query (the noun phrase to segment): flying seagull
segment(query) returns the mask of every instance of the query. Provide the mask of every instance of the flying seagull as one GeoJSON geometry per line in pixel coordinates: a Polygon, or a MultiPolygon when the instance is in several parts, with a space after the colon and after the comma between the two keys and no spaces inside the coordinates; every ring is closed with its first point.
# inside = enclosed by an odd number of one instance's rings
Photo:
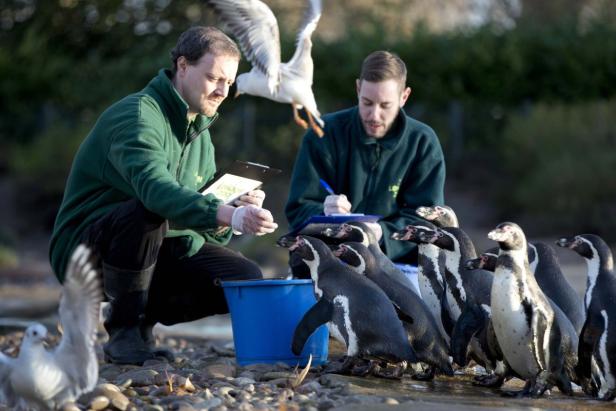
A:
{"type": "Polygon", "coordinates": [[[319,137],[323,136],[323,125],[312,90],[313,76],[313,63],[311,55],[312,44],[311,37],[321,16],[321,0],[309,0],[303,22],[297,36],[295,53],[288,63],[281,63],[280,41],[277,20],[270,8],[260,0],[206,0],[213,8],[221,20],[237,39],[240,47],[252,66],[251,72],[239,74],[236,80],[237,90],[236,97],[240,94],[247,94],[267,98],[277,102],[292,104],[294,121],[305,129],[310,126],[319,137]],[[298,111],[301,107],[307,111],[308,123],[299,116],[298,111]]]}
{"type": "Polygon", "coordinates": [[[80,244],[73,253],[68,266],[59,307],[59,316],[63,332],[61,341],[55,349],[47,350],[43,344],[48,330],[41,324],[36,323],[27,328],[17,357],[13,358],[0,353],[0,402],[14,409],[57,409],[67,402],[76,400],[81,394],[93,390],[98,378],[98,365],[95,350],[96,331],[102,294],[101,284],[99,276],[92,263],[90,249],[80,244]]]}

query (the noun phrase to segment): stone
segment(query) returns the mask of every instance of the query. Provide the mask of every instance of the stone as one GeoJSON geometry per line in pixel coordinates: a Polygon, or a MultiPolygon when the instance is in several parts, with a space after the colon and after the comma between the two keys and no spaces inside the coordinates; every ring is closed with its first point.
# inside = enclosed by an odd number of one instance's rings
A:
{"type": "Polygon", "coordinates": [[[196,403],[192,406],[197,410],[208,410],[216,407],[222,405],[223,402],[222,399],[214,397],[214,398],[209,399],[201,402],[196,403]]]}
{"type": "Polygon", "coordinates": [[[97,411],[105,409],[110,403],[110,399],[105,396],[100,395],[95,397],[90,401],[90,402],[89,406],[91,410],[97,411]]]}
{"type": "Polygon", "coordinates": [[[145,386],[154,385],[157,380],[159,373],[153,370],[149,369],[135,369],[119,375],[115,380],[122,383],[129,379],[132,380],[131,386],[145,386]]]}

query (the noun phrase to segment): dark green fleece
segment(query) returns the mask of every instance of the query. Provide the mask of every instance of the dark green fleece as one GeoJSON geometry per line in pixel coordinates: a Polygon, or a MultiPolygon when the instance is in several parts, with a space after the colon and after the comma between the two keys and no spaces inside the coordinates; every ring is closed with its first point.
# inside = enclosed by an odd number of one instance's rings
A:
{"type": "Polygon", "coordinates": [[[382,248],[389,258],[396,261],[408,261],[411,250],[415,248],[410,242],[391,240],[391,234],[407,225],[424,221],[413,212],[419,206],[442,205],[444,201],[445,164],[441,146],[435,133],[430,127],[408,116],[401,110],[391,130],[381,139],[372,138],[366,135],[360,120],[358,108],[354,107],[324,116],[325,126],[325,136],[319,139],[311,130],[305,135],[295,163],[285,213],[292,229],[297,229],[312,215],[323,214],[323,201],[328,194],[318,181],[323,178],[334,190],[336,194],[345,194],[352,205],[352,212],[383,215],[380,225],[383,229],[382,248]]]}
{"type": "Polygon", "coordinates": [[[196,191],[207,183],[216,172],[214,150],[208,129],[215,119],[199,115],[190,123],[187,116],[188,107],[171,83],[169,70],[162,70],[142,91],[130,95],[110,106],[101,116],[78,150],[69,175],[63,199],[55,224],[50,245],[50,260],[57,277],[63,282],[67,261],[86,227],[124,201],[136,198],[149,210],[169,220],[170,228],[167,237],[183,237],[187,255],[193,255],[207,242],[224,244],[228,242],[232,234],[230,229],[219,230],[216,220],[217,208],[221,202],[212,195],[203,196],[196,191]]]}

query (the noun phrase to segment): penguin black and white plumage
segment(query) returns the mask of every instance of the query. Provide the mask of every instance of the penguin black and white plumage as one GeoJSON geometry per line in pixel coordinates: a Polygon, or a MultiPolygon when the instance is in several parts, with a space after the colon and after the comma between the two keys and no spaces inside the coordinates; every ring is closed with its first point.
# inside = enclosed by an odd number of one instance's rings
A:
{"type": "Polygon", "coordinates": [[[319,326],[327,323],[332,335],[346,345],[347,355],[350,359],[357,358],[374,359],[403,364],[404,369],[406,362],[417,363],[417,358],[410,345],[404,328],[391,302],[385,293],[369,279],[360,275],[336,258],[328,247],[323,241],[307,236],[298,236],[292,244],[287,237],[280,240],[279,245],[286,247],[293,253],[299,255],[309,268],[313,282],[317,303],[307,311],[295,330],[291,350],[298,355],[309,337],[319,326]]]}
{"type": "Polygon", "coordinates": [[[389,274],[391,278],[411,289],[420,296],[420,292],[412,282],[401,270],[397,268],[395,264],[381,249],[375,235],[369,227],[364,222],[355,222],[342,223],[336,228],[325,230],[322,234],[346,242],[359,242],[365,245],[373,254],[379,266],[389,274]]]}
{"type": "Polygon", "coordinates": [[[431,222],[435,225],[441,228],[448,227],[459,227],[459,222],[457,216],[452,208],[445,205],[441,206],[437,205],[428,207],[426,206],[418,207],[415,211],[415,213],[426,220],[431,222]]]}
{"type": "Polygon", "coordinates": [[[426,221],[427,222],[414,225],[408,225],[403,229],[392,233],[392,239],[400,241],[409,241],[417,244],[418,254],[418,281],[421,297],[426,304],[436,321],[442,336],[449,343],[450,337],[441,320],[443,314],[441,309],[444,292],[444,260],[445,256],[438,247],[430,243],[425,243],[420,241],[417,234],[419,229],[426,229],[431,230],[436,229],[435,225],[426,221]]]}
{"type": "MultiPolygon", "coordinates": [[[[540,288],[551,301],[557,304],[569,319],[574,327],[578,336],[581,331],[585,318],[584,307],[581,299],[567,280],[564,275],[554,249],[548,245],[542,242],[529,242],[527,251],[530,269],[533,274],[540,288]]],[[[491,249],[486,252],[482,253],[478,258],[467,262],[468,267],[482,268],[488,271],[494,271],[497,258],[497,249],[491,249]]]]}
{"type": "Polygon", "coordinates": [[[507,362],[520,377],[526,380],[525,389],[514,394],[522,396],[539,396],[555,384],[564,393],[572,395],[571,380],[577,381],[574,369],[577,362],[577,336],[571,323],[557,305],[551,304],[540,288],[529,267],[526,237],[521,228],[515,223],[504,222],[488,233],[488,238],[499,243],[499,254],[496,265],[491,293],[492,322],[499,345],[507,362]]]}
{"type": "MultiPolygon", "coordinates": [[[[330,246],[330,248],[336,246],[343,241],[323,235],[322,233],[327,230],[337,227],[340,224],[324,223],[310,223],[301,228],[299,231],[294,231],[283,236],[289,238],[279,241],[293,241],[297,235],[302,235],[309,236],[320,239],[330,246]]],[[[310,279],[310,269],[300,259],[290,253],[289,260],[289,269],[290,277],[298,279],[310,279]]]]}
{"type": "MultiPolygon", "coordinates": [[[[447,227],[434,230],[418,229],[418,237],[421,242],[433,244],[441,249],[445,255],[445,265],[446,299],[448,303],[449,317],[457,323],[467,304],[476,305],[481,309],[490,306],[490,293],[493,277],[491,273],[483,271],[472,272],[465,267],[465,263],[468,259],[476,257],[475,247],[466,233],[458,227],[447,227]]],[[[472,337],[468,354],[478,363],[489,371],[494,370],[497,365],[490,357],[478,339],[472,337]]],[[[451,336],[454,330],[448,330],[451,336]]],[[[485,321],[483,326],[488,325],[485,321]]]]}
{"type": "MultiPolygon", "coordinates": [[[[390,277],[388,273],[381,269],[377,264],[373,254],[363,244],[355,242],[341,243],[333,253],[340,259],[378,285],[387,295],[396,308],[408,333],[410,343],[420,361],[434,367],[447,375],[453,375],[453,371],[448,354],[447,342],[442,338],[435,319],[424,302],[414,291],[401,285],[390,277]]],[[[434,368],[427,373],[418,379],[432,379],[434,375],[434,368]]]]}
{"type": "Polygon", "coordinates": [[[586,319],[580,335],[578,353],[579,359],[577,371],[583,382],[584,391],[590,394],[595,394],[598,387],[597,398],[604,400],[613,400],[616,394],[616,279],[612,252],[604,241],[598,236],[590,234],[584,234],[569,238],[561,238],[557,243],[560,247],[570,248],[585,258],[588,272],[584,302],[586,310],[586,319]]]}

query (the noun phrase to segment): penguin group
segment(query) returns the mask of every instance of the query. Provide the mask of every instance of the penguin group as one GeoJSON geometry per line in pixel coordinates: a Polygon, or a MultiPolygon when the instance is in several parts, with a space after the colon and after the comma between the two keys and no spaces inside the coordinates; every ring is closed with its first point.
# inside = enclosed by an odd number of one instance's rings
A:
{"type": "Polygon", "coordinates": [[[329,226],[312,234],[280,238],[279,244],[289,249],[292,262],[304,264],[313,282],[317,303],[303,316],[294,333],[292,351],[298,354],[311,333],[325,323],[332,335],[346,346],[346,356],[335,372],[398,378],[408,371],[414,379],[429,380],[438,374],[452,376],[456,367],[462,369],[472,361],[486,370],[486,374],[475,376],[473,384],[499,389],[509,378],[520,378],[526,383],[521,391],[500,391],[505,396],[538,397],[555,388],[567,395],[572,395],[576,384],[587,396],[611,402],[616,396],[616,282],[612,252],[602,237],[590,233],[561,238],[554,245],[575,251],[587,263],[586,290],[582,299],[564,277],[554,248],[544,242],[528,241],[522,228],[514,222],[502,222],[487,234],[487,238],[495,242],[497,246],[478,254],[470,237],[463,230],[453,209],[446,206],[425,206],[415,210],[423,222],[407,226],[391,235],[393,240],[414,242],[417,246],[418,290],[412,283],[383,252],[370,228],[361,222],[350,222],[329,226]]]}

